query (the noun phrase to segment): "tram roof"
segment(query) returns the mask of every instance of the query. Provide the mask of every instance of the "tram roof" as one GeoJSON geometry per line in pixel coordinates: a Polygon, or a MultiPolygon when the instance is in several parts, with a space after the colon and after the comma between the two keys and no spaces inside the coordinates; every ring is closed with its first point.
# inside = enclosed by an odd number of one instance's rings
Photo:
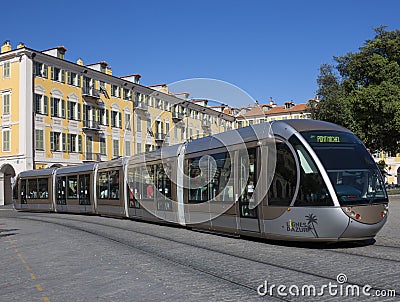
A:
{"type": "Polygon", "coordinates": [[[252,141],[256,141],[268,138],[272,134],[270,126],[270,123],[263,123],[245,127],[231,130],[210,136],[204,137],[193,141],[188,143],[186,149],[186,153],[193,153],[211,149],[237,145],[248,142],[252,141]]]}
{"type": "Polygon", "coordinates": [[[49,176],[53,174],[55,170],[59,169],[55,167],[51,167],[53,168],[39,169],[26,171],[19,173],[19,177],[24,177],[49,176]]]}
{"type": "Polygon", "coordinates": [[[96,163],[89,163],[91,164],[75,165],[77,166],[62,167],[58,169],[56,173],[57,175],[61,175],[73,173],[78,173],[88,171],[92,171],[95,169],[96,163]]]}
{"type": "Polygon", "coordinates": [[[276,121],[272,122],[273,127],[278,126],[282,124],[286,124],[290,126],[299,132],[308,131],[336,131],[343,132],[352,133],[351,131],[343,127],[329,122],[317,120],[305,119],[293,119],[291,120],[286,120],[276,121]]]}

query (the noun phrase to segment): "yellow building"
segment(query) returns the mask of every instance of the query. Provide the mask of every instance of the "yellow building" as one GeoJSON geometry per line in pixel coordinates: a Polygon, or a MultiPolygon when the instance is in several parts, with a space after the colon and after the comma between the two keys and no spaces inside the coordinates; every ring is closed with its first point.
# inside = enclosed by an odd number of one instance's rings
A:
{"type": "Polygon", "coordinates": [[[43,51],[32,50],[21,43],[16,49],[12,49],[10,42],[6,41],[1,48],[0,61],[0,111],[0,140],[2,144],[0,152],[0,205],[11,202],[11,184],[14,177],[22,171],[57,166],[74,165],[92,161],[104,161],[121,156],[128,156],[160,147],[227,130],[234,127],[234,117],[197,104],[188,100],[169,93],[166,85],[147,87],[140,84],[140,75],[136,74],[122,77],[114,77],[110,67],[105,61],[85,66],[80,58],[76,63],[65,60],[66,48],[61,46],[43,51]]]}

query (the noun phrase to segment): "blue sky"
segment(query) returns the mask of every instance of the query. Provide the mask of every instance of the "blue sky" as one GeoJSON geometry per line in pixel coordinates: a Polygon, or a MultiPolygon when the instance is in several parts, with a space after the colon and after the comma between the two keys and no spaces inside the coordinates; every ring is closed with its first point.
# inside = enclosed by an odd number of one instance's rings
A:
{"type": "MultiPolygon", "coordinates": [[[[386,24],[389,30],[400,29],[400,1],[394,0],[354,0],[316,1],[282,0],[276,1],[258,0],[238,1],[234,0],[168,1],[102,1],[56,1],[57,7],[46,1],[5,1],[1,6],[1,16],[0,43],[10,39],[13,48],[21,41],[31,48],[41,50],[63,45],[67,48],[66,59],[75,62],[79,57],[87,64],[105,60],[111,65],[114,75],[119,76],[137,73],[142,75],[141,84],[146,85],[170,83],[192,78],[211,78],[228,82],[239,87],[261,103],[269,102],[270,96],[280,104],[292,100],[297,103],[302,103],[315,96],[317,88],[316,80],[321,63],[332,63],[332,57],[356,51],[366,40],[374,37],[373,28],[386,24]]],[[[233,106],[248,105],[248,100],[233,99],[223,101],[233,106]]]]}

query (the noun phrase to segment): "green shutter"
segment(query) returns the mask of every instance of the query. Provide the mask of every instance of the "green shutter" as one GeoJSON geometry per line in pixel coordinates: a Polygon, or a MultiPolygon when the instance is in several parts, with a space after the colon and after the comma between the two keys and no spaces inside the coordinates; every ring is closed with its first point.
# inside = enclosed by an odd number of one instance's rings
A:
{"type": "Polygon", "coordinates": [[[54,98],[52,97],[50,97],[50,115],[53,116],[54,116],[54,98]]]}
{"type": "Polygon", "coordinates": [[[105,112],[106,112],[106,124],[108,127],[109,123],[109,111],[107,108],[105,112]]]}
{"type": "Polygon", "coordinates": [[[78,152],[81,153],[82,153],[82,135],[78,135],[78,152]]]}
{"type": "Polygon", "coordinates": [[[62,118],[66,118],[66,107],[65,100],[61,100],[61,114],[62,118]]]}
{"type": "Polygon", "coordinates": [[[122,113],[120,112],[118,112],[118,127],[121,128],[122,128],[122,113]]]}
{"type": "Polygon", "coordinates": [[[54,133],[52,130],[50,133],[50,150],[53,151],[54,151],[54,146],[55,148],[54,143],[54,133]]]}
{"type": "Polygon", "coordinates": [[[48,77],[48,65],[43,64],[43,73],[42,77],[47,79],[48,77]]]}
{"type": "Polygon", "coordinates": [[[77,120],[81,120],[81,104],[79,103],[77,104],[78,108],[77,106],[78,110],[78,113],[77,120]]]}
{"type": "Polygon", "coordinates": [[[44,103],[43,110],[43,114],[47,115],[48,113],[48,96],[44,96],[44,103]]]}
{"type": "Polygon", "coordinates": [[[67,84],[71,85],[72,83],[71,72],[67,71],[66,70],[67,78],[67,84]]]}
{"type": "Polygon", "coordinates": [[[54,67],[55,66],[51,66],[50,71],[51,71],[50,75],[50,79],[53,80],[55,80],[54,67]]]}
{"type": "Polygon", "coordinates": [[[66,146],[67,142],[66,143],[67,139],[66,137],[67,135],[66,133],[62,133],[62,151],[66,152],[65,151],[67,150],[66,146]]]}
{"type": "Polygon", "coordinates": [[[67,119],[71,119],[70,113],[71,109],[71,102],[69,101],[67,101],[67,106],[66,117],[67,119]]]}

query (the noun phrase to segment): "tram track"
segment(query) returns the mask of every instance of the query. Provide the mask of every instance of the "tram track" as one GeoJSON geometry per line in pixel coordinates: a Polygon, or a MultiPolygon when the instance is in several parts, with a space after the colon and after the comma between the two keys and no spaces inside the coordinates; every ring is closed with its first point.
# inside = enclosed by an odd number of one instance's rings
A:
{"type": "MultiPolygon", "coordinates": [[[[156,257],[160,259],[165,260],[173,264],[185,267],[209,276],[240,287],[253,292],[257,295],[257,287],[225,277],[220,274],[213,273],[209,271],[187,263],[182,261],[179,261],[173,258],[138,247],[123,240],[118,239],[111,236],[106,235],[99,232],[89,230],[79,227],[73,226],[69,224],[45,220],[34,218],[23,217],[19,217],[15,219],[43,222],[64,227],[78,231],[87,233],[96,236],[100,237],[123,246],[136,250],[140,252],[148,255],[152,257],[156,257]]],[[[97,225],[101,225],[103,227],[107,227],[127,231],[133,232],[135,231],[123,229],[118,227],[84,221],[85,223],[97,225]]],[[[143,235],[150,236],[170,241],[169,239],[158,236],[153,235],[142,232],[135,232],[143,235]]],[[[280,301],[292,301],[279,296],[274,296],[272,297],[280,301]]],[[[174,241],[177,243],[184,244],[184,243],[178,241],[174,241]]],[[[83,222],[80,220],[76,220],[74,221],[83,222]]],[[[187,244],[187,245],[195,247],[195,246],[187,244]]],[[[71,220],[69,219],[63,219],[66,220],[71,220]]]]}
{"type": "MultiPolygon", "coordinates": [[[[55,217],[43,217],[47,219],[44,220],[40,217],[19,217],[16,219],[25,219],[49,223],[88,233],[93,235],[98,236],[125,246],[145,253],[154,256],[167,260],[172,263],[193,269],[194,270],[243,288],[257,292],[257,286],[251,285],[234,278],[227,277],[220,273],[210,271],[203,267],[174,258],[167,254],[157,249],[146,247],[139,247],[132,243],[114,236],[110,236],[106,231],[92,230],[86,228],[82,226],[77,227],[67,222],[74,221],[83,224],[92,225],[115,229],[120,232],[123,231],[154,238],[158,240],[162,240],[196,249],[200,249],[209,253],[217,253],[218,255],[232,257],[241,261],[249,261],[256,265],[261,265],[291,272],[317,278],[321,281],[327,281],[329,282],[336,281],[336,277],[304,270],[286,265],[279,264],[268,261],[260,260],[253,257],[244,256],[233,253],[235,252],[222,251],[219,249],[206,247],[198,244],[194,244],[152,233],[139,230],[135,230],[124,228],[118,226],[105,224],[73,218],[55,217]],[[55,220],[63,220],[61,221],[53,221],[55,220]]],[[[327,249],[323,249],[324,252],[344,254],[348,254],[352,256],[371,258],[375,260],[395,262],[399,264],[399,261],[354,253],[349,253],[327,249]]],[[[291,301],[279,296],[273,296],[281,301],[291,301]]],[[[351,282],[355,285],[363,286],[363,283],[351,282]]],[[[374,286],[373,288],[379,290],[381,286],[374,286]]]]}

